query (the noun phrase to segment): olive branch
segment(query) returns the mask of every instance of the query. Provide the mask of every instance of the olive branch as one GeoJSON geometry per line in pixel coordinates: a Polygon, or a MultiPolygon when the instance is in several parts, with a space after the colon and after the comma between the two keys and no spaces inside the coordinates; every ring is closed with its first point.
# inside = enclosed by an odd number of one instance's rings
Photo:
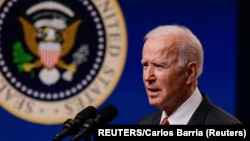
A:
{"type": "MultiPolygon", "coordinates": [[[[13,62],[17,64],[17,68],[19,72],[23,72],[24,68],[24,65],[28,63],[33,60],[34,57],[30,54],[25,52],[21,42],[20,41],[16,41],[13,45],[13,62]]],[[[31,71],[31,76],[34,77],[34,73],[35,72],[31,71]]]]}

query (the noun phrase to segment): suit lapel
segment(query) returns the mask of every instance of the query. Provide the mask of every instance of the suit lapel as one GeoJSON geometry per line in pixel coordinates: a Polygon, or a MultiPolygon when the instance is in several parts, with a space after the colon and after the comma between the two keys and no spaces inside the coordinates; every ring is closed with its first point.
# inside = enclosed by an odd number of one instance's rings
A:
{"type": "Polygon", "coordinates": [[[211,103],[206,95],[202,94],[203,99],[202,100],[202,101],[196,110],[191,118],[188,123],[188,125],[192,125],[196,124],[197,125],[201,125],[205,123],[205,120],[207,113],[209,110],[211,106],[211,103]]]}
{"type": "Polygon", "coordinates": [[[157,110],[154,115],[151,121],[152,124],[156,125],[160,123],[161,116],[162,112],[161,110],[157,110]]]}

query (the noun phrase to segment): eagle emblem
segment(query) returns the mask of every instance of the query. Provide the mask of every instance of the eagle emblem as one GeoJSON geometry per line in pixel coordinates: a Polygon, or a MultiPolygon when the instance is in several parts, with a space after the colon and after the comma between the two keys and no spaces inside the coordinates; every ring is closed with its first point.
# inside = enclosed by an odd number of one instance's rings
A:
{"type": "Polygon", "coordinates": [[[69,53],[73,46],[75,41],[75,37],[79,26],[81,24],[81,20],[77,20],[69,25],[67,27],[63,20],[59,19],[42,19],[37,21],[33,24],[29,23],[25,18],[19,17],[18,19],[22,25],[24,37],[27,47],[33,55],[34,55],[38,58],[32,62],[27,62],[22,64],[21,69],[25,72],[30,72],[34,69],[41,68],[38,76],[42,82],[46,85],[52,85],[56,83],[60,79],[61,75],[58,69],[66,70],[62,77],[65,81],[72,81],[72,75],[76,72],[77,68],[77,64],[73,63],[67,63],[63,61],[63,57],[69,53]]]}

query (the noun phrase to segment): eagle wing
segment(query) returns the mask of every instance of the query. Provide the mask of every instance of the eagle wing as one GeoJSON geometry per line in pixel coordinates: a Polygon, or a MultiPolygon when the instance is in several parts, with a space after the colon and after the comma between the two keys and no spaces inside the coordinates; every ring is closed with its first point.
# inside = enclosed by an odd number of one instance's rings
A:
{"type": "Polygon", "coordinates": [[[18,18],[21,23],[23,28],[24,36],[26,42],[29,49],[34,55],[38,55],[38,45],[36,41],[36,36],[37,32],[35,28],[27,21],[24,18],[20,17],[18,18]]]}
{"type": "Polygon", "coordinates": [[[76,21],[70,25],[63,31],[62,36],[64,41],[63,42],[61,50],[62,48],[62,57],[68,53],[71,49],[73,45],[74,41],[75,43],[75,38],[77,29],[81,22],[81,20],[78,20],[76,21]]]}

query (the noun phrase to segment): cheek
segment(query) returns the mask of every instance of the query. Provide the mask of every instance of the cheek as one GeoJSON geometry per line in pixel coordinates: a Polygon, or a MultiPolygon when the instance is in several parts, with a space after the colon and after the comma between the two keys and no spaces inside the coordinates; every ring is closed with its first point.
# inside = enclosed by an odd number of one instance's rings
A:
{"type": "Polygon", "coordinates": [[[167,73],[169,74],[162,75],[157,77],[158,82],[161,86],[163,91],[169,92],[175,89],[179,89],[177,88],[181,87],[182,82],[183,78],[182,78],[181,74],[177,73],[167,73]]]}
{"type": "Polygon", "coordinates": [[[167,86],[172,85],[170,84],[174,82],[174,76],[167,73],[163,74],[157,75],[157,79],[158,83],[164,85],[162,86],[167,86]]]}

